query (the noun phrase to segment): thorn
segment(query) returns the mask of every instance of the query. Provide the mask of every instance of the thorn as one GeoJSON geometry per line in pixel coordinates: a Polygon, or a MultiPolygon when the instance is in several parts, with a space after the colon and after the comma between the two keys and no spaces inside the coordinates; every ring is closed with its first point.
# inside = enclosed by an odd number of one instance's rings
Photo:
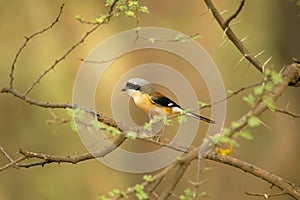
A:
{"type": "Polygon", "coordinates": [[[251,64],[250,61],[249,61],[244,74],[245,77],[249,69],[251,64]]]}
{"type": "Polygon", "coordinates": [[[270,131],[272,130],[269,126],[262,121],[260,119],[260,123],[270,131]]]}
{"type": "Polygon", "coordinates": [[[222,15],[228,12],[227,8],[226,10],[221,11],[220,14],[221,15],[222,15]]]}
{"type": "Polygon", "coordinates": [[[229,27],[226,27],[224,31],[223,30],[222,39],[225,38],[226,34],[227,31],[229,27]]]}
{"type": "Polygon", "coordinates": [[[244,54],[245,57],[248,57],[252,55],[253,54],[244,54]]]}
{"type": "Polygon", "coordinates": [[[234,67],[235,70],[241,62],[242,62],[245,57],[246,56],[243,56],[234,67]]]}
{"type": "Polygon", "coordinates": [[[228,40],[227,36],[220,44],[219,46],[223,46],[228,40]]]}
{"type": "Polygon", "coordinates": [[[266,50],[263,50],[261,51],[254,56],[256,58],[263,54],[266,50]]]}
{"type": "Polygon", "coordinates": [[[245,37],[241,39],[241,41],[242,43],[247,40],[248,40],[248,36],[245,36],[245,37]]]}
{"type": "Polygon", "coordinates": [[[242,20],[240,20],[238,21],[233,23],[229,23],[231,24],[231,28],[232,27],[241,23],[242,23],[242,20]]]}
{"type": "Polygon", "coordinates": [[[272,56],[270,57],[266,60],[262,66],[263,70],[264,73],[264,68],[267,64],[272,58],[272,56]]]}
{"type": "Polygon", "coordinates": [[[201,18],[202,17],[209,12],[209,9],[207,9],[202,13],[201,13],[199,17],[201,18]]]}

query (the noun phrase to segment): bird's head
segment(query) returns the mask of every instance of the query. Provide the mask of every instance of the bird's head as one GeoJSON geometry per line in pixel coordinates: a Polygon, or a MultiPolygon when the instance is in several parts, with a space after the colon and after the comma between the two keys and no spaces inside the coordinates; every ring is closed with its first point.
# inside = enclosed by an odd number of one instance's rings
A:
{"type": "Polygon", "coordinates": [[[131,96],[136,92],[138,91],[142,93],[150,93],[154,91],[154,90],[150,82],[144,79],[140,78],[131,78],[126,84],[126,86],[120,91],[127,91],[127,93],[131,96]]]}

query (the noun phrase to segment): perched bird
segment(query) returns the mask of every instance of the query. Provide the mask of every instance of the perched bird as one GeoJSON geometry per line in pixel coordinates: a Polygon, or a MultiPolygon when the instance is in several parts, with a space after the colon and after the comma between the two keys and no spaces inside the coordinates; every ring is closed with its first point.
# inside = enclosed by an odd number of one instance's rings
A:
{"type": "Polygon", "coordinates": [[[206,122],[211,124],[215,124],[215,121],[185,110],[169,98],[158,92],[153,88],[150,82],[141,78],[132,78],[127,82],[125,87],[120,91],[126,91],[133,99],[135,104],[142,110],[147,113],[151,117],[155,116],[168,117],[174,115],[186,114],[187,115],[206,122]]]}

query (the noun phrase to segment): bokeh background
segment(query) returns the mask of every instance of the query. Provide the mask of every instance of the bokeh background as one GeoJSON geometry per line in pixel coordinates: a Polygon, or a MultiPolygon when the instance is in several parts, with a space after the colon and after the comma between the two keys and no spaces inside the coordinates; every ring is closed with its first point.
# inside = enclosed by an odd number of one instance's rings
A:
{"type": "MultiPolygon", "coordinates": [[[[0,0],[0,9],[1,22],[0,31],[0,88],[8,85],[10,67],[16,53],[24,41],[24,37],[42,29],[54,20],[62,3],[66,3],[61,20],[53,29],[31,41],[19,59],[15,74],[15,87],[23,93],[40,74],[68,49],[83,36],[90,27],[79,23],[74,16],[78,15],[86,19],[93,19],[107,12],[103,1],[89,0],[84,2],[76,0],[54,1],[41,0],[13,1],[0,0]]],[[[118,172],[103,165],[96,160],[91,160],[75,165],[63,164],[59,165],[55,164],[27,169],[8,169],[0,173],[0,199],[96,199],[98,195],[105,194],[115,188],[124,189],[142,180],[142,175],[118,172]]],[[[190,35],[198,33],[203,37],[198,42],[207,50],[219,68],[226,88],[234,90],[259,80],[262,76],[244,60],[236,67],[241,55],[229,41],[220,46],[224,40],[222,31],[202,1],[145,0],[141,3],[147,5],[150,11],[148,15],[140,14],[140,26],[154,26],[172,29],[190,35]]],[[[14,155],[19,148],[59,155],[72,155],[86,151],[77,134],[71,130],[69,124],[49,123],[53,119],[52,112],[60,119],[68,118],[65,110],[49,110],[29,105],[7,94],[0,94],[0,144],[10,155],[14,155]]],[[[234,26],[234,30],[241,38],[249,36],[245,44],[251,52],[256,53],[265,50],[264,54],[259,57],[262,62],[273,56],[269,65],[278,70],[286,64],[291,63],[293,57],[299,58],[300,10],[295,1],[267,1],[253,0],[247,2],[241,14],[234,22],[240,22],[234,26]]],[[[268,127],[261,126],[252,130],[254,137],[253,141],[239,141],[241,147],[234,149],[232,155],[279,175],[295,183],[300,185],[300,162],[299,158],[300,148],[299,120],[284,115],[276,114],[267,111],[260,118],[268,127]]],[[[51,72],[43,80],[31,93],[30,97],[43,101],[56,102],[71,102],[73,85],[77,71],[81,64],[80,58],[84,58],[101,42],[112,35],[136,27],[136,20],[126,17],[119,17],[97,31],[51,72]]],[[[221,164],[205,161],[204,165],[214,169],[204,175],[208,180],[201,187],[202,191],[212,192],[210,199],[253,199],[243,192],[270,193],[277,191],[270,189],[271,185],[241,171],[221,164]]],[[[174,56],[160,52],[141,53],[131,54],[115,62],[113,67],[99,84],[99,93],[96,98],[103,103],[96,104],[98,111],[112,117],[109,98],[105,100],[119,76],[138,64],[153,62],[162,62],[182,71],[191,81],[201,101],[209,101],[209,96],[204,85],[198,84],[197,77],[193,77],[183,61],[175,60],[174,56]]],[[[242,116],[250,108],[241,99],[244,93],[228,101],[226,125],[242,116]]],[[[300,113],[299,102],[299,88],[288,88],[278,102],[279,107],[286,108],[295,113],[300,113]]],[[[215,2],[220,11],[226,10],[224,17],[228,16],[237,8],[239,1],[226,0],[215,2]]],[[[141,122],[148,118],[131,105],[134,117],[141,122]]],[[[183,180],[189,180],[194,178],[195,167],[193,165],[183,180]]],[[[179,193],[185,188],[193,187],[186,181],[175,190],[179,193]]],[[[132,150],[139,149],[138,145],[131,142],[127,147],[132,150]]],[[[0,165],[4,165],[8,162],[1,154],[0,165]]],[[[290,197],[282,196],[275,199],[291,199],[290,197]]],[[[164,90],[172,96],[171,91],[164,90]]],[[[203,112],[209,115],[209,110],[203,112]]]]}

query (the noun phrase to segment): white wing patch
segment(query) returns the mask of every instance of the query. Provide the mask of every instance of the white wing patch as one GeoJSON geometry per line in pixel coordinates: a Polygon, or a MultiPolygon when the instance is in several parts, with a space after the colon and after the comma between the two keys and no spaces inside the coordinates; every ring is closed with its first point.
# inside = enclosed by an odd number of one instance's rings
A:
{"type": "Polygon", "coordinates": [[[168,103],[169,108],[170,107],[174,105],[174,103],[170,102],[172,103],[168,103]]]}
{"type": "Polygon", "coordinates": [[[178,107],[173,107],[172,110],[173,113],[182,113],[182,109],[178,107]]]}

